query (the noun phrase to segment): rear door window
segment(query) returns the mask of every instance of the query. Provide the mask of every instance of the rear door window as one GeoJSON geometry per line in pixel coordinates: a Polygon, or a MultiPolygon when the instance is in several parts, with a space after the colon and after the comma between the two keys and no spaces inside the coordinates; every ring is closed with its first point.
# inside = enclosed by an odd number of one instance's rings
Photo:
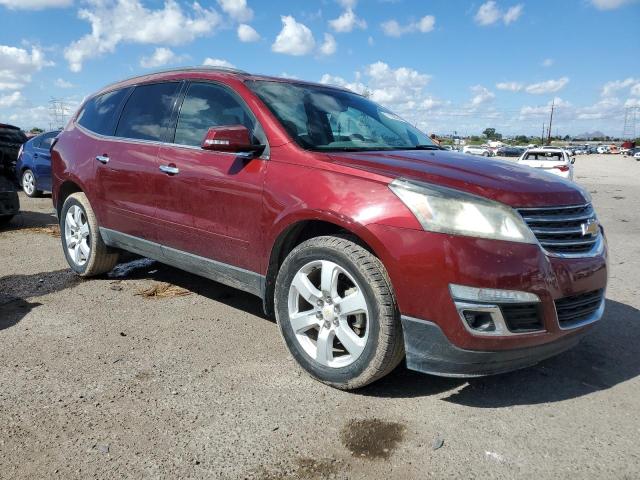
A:
{"type": "Polygon", "coordinates": [[[125,89],[115,90],[90,99],[85,105],[77,118],[77,123],[89,130],[98,134],[105,135],[112,135],[116,120],[115,116],[129,89],[125,89]]]}
{"type": "Polygon", "coordinates": [[[173,106],[180,83],[176,82],[167,82],[137,86],[125,104],[116,129],[115,136],[136,139],[156,141],[163,140],[169,123],[173,106]]]}

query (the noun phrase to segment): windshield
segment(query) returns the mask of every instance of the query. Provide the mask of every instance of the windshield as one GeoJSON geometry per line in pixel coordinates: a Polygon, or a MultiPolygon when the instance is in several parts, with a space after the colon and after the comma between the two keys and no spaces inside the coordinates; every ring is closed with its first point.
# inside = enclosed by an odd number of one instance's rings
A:
{"type": "Polygon", "coordinates": [[[303,148],[311,150],[332,151],[354,151],[432,148],[438,148],[429,137],[390,111],[357,94],[328,87],[272,81],[251,81],[246,83],[261,99],[278,119],[290,136],[303,148]]]}

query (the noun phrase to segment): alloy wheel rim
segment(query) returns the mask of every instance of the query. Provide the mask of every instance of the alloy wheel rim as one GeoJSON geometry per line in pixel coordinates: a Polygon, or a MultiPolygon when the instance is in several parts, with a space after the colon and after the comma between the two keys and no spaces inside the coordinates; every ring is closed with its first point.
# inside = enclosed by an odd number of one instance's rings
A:
{"type": "Polygon", "coordinates": [[[23,176],[23,187],[26,193],[29,195],[33,194],[33,193],[35,189],[35,181],[33,176],[31,172],[26,172],[23,176]]]}
{"type": "Polygon", "coordinates": [[[289,290],[288,305],[289,321],[297,342],[312,359],[324,366],[335,368],[345,367],[355,362],[365,349],[369,334],[369,311],[363,290],[349,273],[339,265],[327,260],[316,260],[305,265],[295,274],[289,290]]]}
{"type": "Polygon", "coordinates": [[[67,212],[64,225],[66,246],[70,257],[75,264],[79,266],[83,265],[88,261],[90,254],[90,232],[87,218],[85,212],[78,205],[72,205],[67,212]]]}

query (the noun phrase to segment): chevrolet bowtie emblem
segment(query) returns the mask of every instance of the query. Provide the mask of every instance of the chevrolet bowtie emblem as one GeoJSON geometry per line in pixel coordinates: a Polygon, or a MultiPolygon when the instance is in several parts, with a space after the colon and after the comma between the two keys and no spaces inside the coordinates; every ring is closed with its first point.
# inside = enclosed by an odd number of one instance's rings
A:
{"type": "Polygon", "coordinates": [[[593,236],[597,235],[598,231],[598,224],[597,220],[593,219],[589,219],[586,223],[581,224],[581,231],[583,236],[587,236],[588,235],[593,236]]]}

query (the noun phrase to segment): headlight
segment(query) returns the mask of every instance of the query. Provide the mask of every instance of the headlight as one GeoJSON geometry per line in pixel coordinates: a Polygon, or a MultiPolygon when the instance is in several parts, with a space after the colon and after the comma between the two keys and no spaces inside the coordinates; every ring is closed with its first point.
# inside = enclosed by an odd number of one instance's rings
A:
{"type": "Polygon", "coordinates": [[[428,231],[526,243],[537,243],[536,238],[517,212],[506,205],[453,189],[400,179],[396,179],[389,185],[391,189],[413,213],[424,229],[428,231]]]}

